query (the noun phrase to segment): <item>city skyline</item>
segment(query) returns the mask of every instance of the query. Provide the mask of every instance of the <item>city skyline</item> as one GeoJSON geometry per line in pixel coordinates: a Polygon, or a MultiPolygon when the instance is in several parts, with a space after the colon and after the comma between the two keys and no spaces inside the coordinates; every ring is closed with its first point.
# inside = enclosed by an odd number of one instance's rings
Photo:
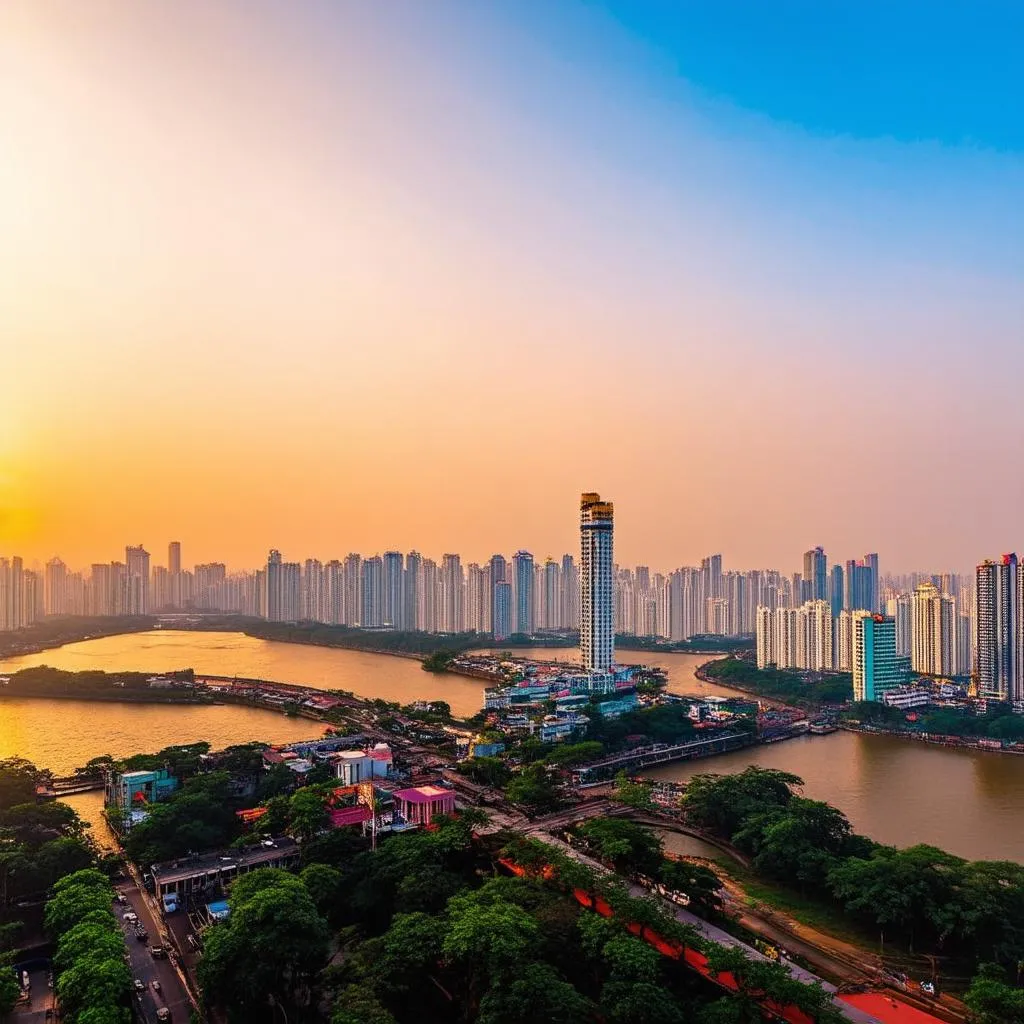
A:
{"type": "Polygon", "coordinates": [[[350,550],[573,550],[561,511],[592,481],[619,497],[622,562],[666,566],[723,550],[736,565],[783,565],[812,540],[830,551],[879,551],[885,564],[972,566],[979,551],[1012,550],[1024,484],[1010,472],[1018,445],[1024,147],[1006,98],[1024,94],[1009,47],[1019,32],[990,33],[983,21],[931,9],[927,34],[912,13],[814,11],[795,32],[760,5],[408,2],[381,4],[135,5],[12,0],[0,9],[0,59],[6,72],[0,130],[11,143],[0,200],[0,347],[8,357],[0,416],[0,550],[80,564],[133,536],[180,537],[197,559],[255,565],[268,548],[328,552],[339,535],[350,550]],[[1000,501],[977,501],[979,475],[1001,479],[1000,501]]]}

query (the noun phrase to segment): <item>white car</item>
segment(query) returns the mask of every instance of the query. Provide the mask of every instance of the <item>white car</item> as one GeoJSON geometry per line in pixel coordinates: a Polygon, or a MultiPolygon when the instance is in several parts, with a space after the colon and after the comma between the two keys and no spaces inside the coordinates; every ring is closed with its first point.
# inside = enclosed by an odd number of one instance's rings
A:
{"type": "Polygon", "coordinates": [[[130,924],[134,924],[138,922],[138,916],[134,912],[130,911],[123,914],[123,920],[130,924]]]}

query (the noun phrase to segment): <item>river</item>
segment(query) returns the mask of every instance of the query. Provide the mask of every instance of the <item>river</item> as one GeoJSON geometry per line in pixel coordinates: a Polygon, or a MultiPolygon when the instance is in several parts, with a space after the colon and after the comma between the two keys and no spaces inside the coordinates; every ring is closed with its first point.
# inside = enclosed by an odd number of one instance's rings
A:
{"type": "MultiPolygon", "coordinates": [[[[877,840],[902,846],[927,842],[968,858],[1024,860],[1024,756],[932,747],[908,740],[842,732],[823,737],[806,737],[687,764],[666,766],[653,774],[682,780],[699,771],[736,772],[751,763],[793,771],[805,780],[805,795],[830,802],[845,812],[857,830],[877,840]]],[[[261,640],[234,633],[155,631],[82,642],[0,663],[0,672],[41,664],[68,669],[98,668],[157,672],[189,667],[213,674],[266,678],[324,688],[337,688],[405,703],[418,699],[446,699],[458,715],[473,714],[481,706],[483,682],[456,675],[424,673],[416,660],[353,651],[261,640]]],[[[152,751],[169,743],[206,738],[216,747],[257,739],[279,742],[307,737],[317,732],[317,724],[261,710],[232,706],[163,706],[36,700],[1,700],[0,705],[0,756],[20,755],[62,773],[97,755],[152,751]]],[[[670,691],[727,695],[736,691],[695,680],[694,669],[712,656],[620,651],[622,662],[652,664],[668,669],[670,691]]],[[[516,650],[513,656],[572,661],[573,649],[516,650]]],[[[93,820],[91,803],[85,800],[82,815],[93,820]]]]}

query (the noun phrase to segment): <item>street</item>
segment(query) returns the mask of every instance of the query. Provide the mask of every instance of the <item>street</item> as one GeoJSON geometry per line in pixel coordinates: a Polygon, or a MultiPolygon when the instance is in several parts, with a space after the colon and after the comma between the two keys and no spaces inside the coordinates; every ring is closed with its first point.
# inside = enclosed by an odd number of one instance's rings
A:
{"type": "Polygon", "coordinates": [[[156,959],[150,954],[150,947],[163,943],[160,923],[144,893],[133,879],[127,878],[117,884],[116,889],[126,897],[127,904],[114,903],[114,911],[124,932],[126,947],[129,953],[132,978],[142,981],[145,991],[134,993],[133,998],[143,1020],[148,1024],[155,1024],[159,1007],[166,1007],[170,1013],[170,1020],[183,1024],[188,1021],[192,1006],[182,981],[170,957],[177,955],[172,951],[168,958],[156,959]],[[145,943],[137,939],[132,926],[122,918],[127,911],[133,911],[150,936],[145,943]],[[161,985],[159,993],[152,988],[155,980],[161,985]]]}

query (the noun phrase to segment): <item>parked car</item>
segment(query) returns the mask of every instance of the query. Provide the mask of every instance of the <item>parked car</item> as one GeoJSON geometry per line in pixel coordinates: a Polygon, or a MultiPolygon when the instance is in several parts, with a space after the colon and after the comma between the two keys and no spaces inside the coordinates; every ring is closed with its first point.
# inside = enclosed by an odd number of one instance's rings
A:
{"type": "Polygon", "coordinates": [[[129,911],[123,914],[123,920],[131,924],[138,923],[138,917],[133,911],[129,911]]]}
{"type": "Polygon", "coordinates": [[[144,927],[140,926],[135,928],[134,933],[137,940],[141,942],[146,942],[148,939],[148,933],[144,927]]]}
{"type": "Polygon", "coordinates": [[[136,992],[141,992],[145,990],[145,986],[143,982],[139,979],[134,979],[133,983],[135,988],[136,992]]]}
{"type": "Polygon", "coordinates": [[[161,984],[159,980],[154,979],[151,983],[151,986],[154,992],[161,992],[161,984]]]}
{"type": "Polygon", "coordinates": [[[150,954],[155,959],[160,959],[167,958],[167,951],[162,945],[158,945],[150,947],[150,954]]]}
{"type": "Polygon", "coordinates": [[[157,1011],[156,1016],[158,1021],[167,1022],[171,1020],[171,1015],[170,1010],[166,1007],[160,1007],[157,1011]]]}
{"type": "Polygon", "coordinates": [[[123,905],[127,904],[127,898],[123,893],[119,892],[116,895],[116,899],[119,904],[123,905]]]}

